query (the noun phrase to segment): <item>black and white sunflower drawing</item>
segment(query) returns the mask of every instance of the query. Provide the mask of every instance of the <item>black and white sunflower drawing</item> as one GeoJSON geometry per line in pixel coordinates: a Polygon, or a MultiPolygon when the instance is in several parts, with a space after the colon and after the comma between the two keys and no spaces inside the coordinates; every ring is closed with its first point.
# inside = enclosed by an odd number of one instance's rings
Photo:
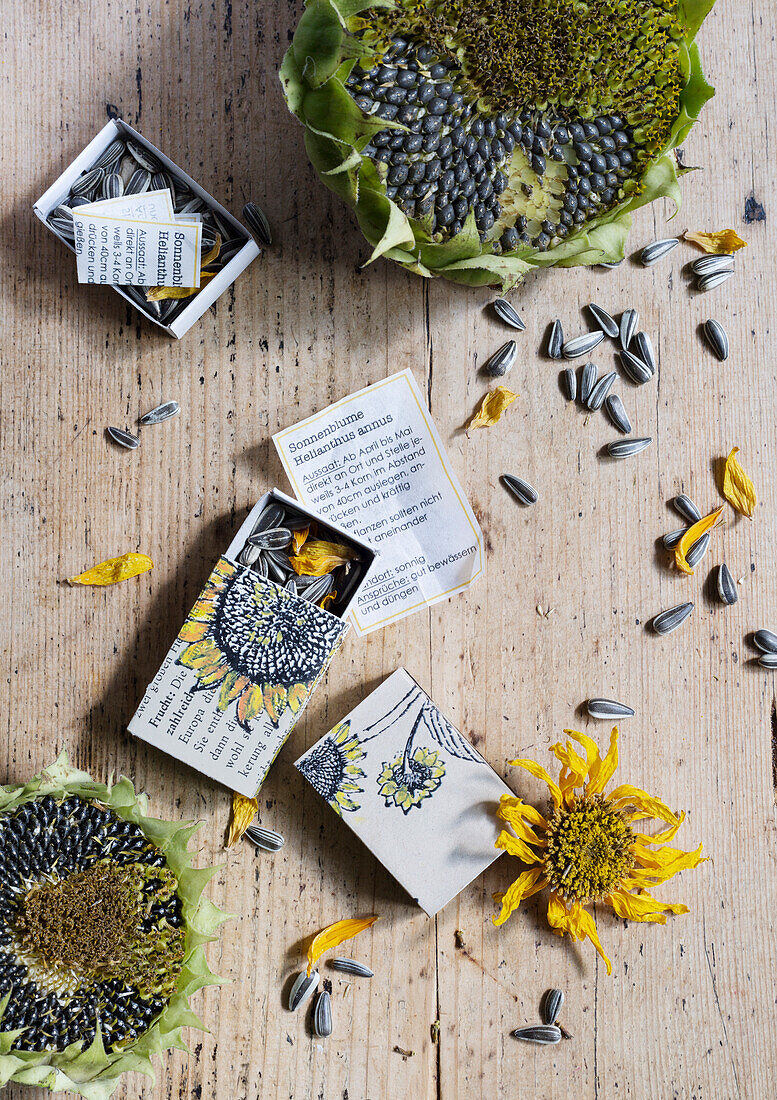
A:
{"type": "Polygon", "coordinates": [[[357,782],[365,777],[365,773],[357,762],[367,756],[357,736],[351,732],[351,723],[347,719],[336,725],[296,766],[314,788],[341,817],[344,811],[353,812],[360,807],[355,797],[365,789],[357,782]]]}

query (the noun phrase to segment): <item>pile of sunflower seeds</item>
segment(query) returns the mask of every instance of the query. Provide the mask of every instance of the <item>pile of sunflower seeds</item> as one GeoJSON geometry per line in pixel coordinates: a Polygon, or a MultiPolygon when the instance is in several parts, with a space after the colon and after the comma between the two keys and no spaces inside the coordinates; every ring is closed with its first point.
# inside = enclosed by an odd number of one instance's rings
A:
{"type": "Polygon", "coordinates": [[[558,1024],[558,1017],[565,1000],[562,990],[553,987],[544,994],[542,1005],[542,1024],[529,1025],[517,1029],[512,1032],[514,1038],[539,1045],[552,1045],[560,1042],[562,1038],[573,1038],[570,1034],[558,1024]]]}
{"type": "MultiPolygon", "coordinates": [[[[331,993],[331,982],[325,979],[323,988],[317,995],[313,1005],[311,1020],[313,1034],[320,1038],[331,1037],[333,1028],[331,993]]],[[[314,969],[309,976],[305,970],[297,975],[289,994],[289,1010],[294,1012],[306,1003],[318,988],[320,977],[318,971],[314,969]]],[[[375,974],[367,966],[349,958],[335,958],[330,965],[333,969],[350,976],[372,978],[375,974]]]]}
{"type": "MultiPolygon", "coordinates": [[[[320,605],[330,593],[336,592],[336,599],[327,603],[327,610],[338,617],[342,615],[365,573],[365,563],[358,557],[320,577],[296,573],[290,561],[294,532],[305,529],[311,522],[310,517],[274,500],[262,511],[238,556],[238,563],[281,586],[303,600],[320,605]]],[[[330,540],[342,542],[342,535],[324,532],[319,536],[330,540]]]]}
{"type": "Polygon", "coordinates": [[[723,255],[704,255],[691,263],[691,270],[695,278],[695,289],[701,291],[712,290],[726,281],[734,275],[734,256],[730,254],[723,255]]]}

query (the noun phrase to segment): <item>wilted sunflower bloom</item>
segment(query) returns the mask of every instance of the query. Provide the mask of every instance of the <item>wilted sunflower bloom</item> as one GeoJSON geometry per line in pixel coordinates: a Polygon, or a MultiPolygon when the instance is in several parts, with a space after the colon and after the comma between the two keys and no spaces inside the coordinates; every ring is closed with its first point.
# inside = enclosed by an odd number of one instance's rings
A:
{"type": "Polygon", "coordinates": [[[685,869],[697,867],[703,861],[701,845],[692,853],[669,846],[686,815],[673,813],[661,800],[627,783],[604,793],[618,765],[618,729],[612,730],[609,750],[602,759],[596,744],[589,736],[572,730],[563,731],[584,749],[585,758],[571,741],[552,745],[552,751],[563,766],[557,783],[542,766],[526,758],[511,761],[548,785],[553,809],[547,817],[518,797],[502,796],[497,816],[511,827],[500,832],[496,845],[530,865],[505,892],[493,896],[503,906],[493,922],[501,926],[523,901],[549,885],[548,921],[556,935],[568,934],[575,940],[590,939],[611,974],[612,964],[602,949],[592,915],[584,908],[588,902],[603,901],[620,917],[635,921],[666,924],[666,913],[680,914],[690,911],[686,905],[656,900],[649,891],[685,869]],[[667,827],[652,835],[634,829],[635,823],[650,819],[660,821],[667,827]]]}

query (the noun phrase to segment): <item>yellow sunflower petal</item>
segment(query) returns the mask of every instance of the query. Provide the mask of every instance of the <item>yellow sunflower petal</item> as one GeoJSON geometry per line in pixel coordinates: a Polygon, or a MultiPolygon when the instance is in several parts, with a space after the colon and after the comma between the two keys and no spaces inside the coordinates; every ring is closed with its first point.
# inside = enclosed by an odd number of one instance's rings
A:
{"type": "Polygon", "coordinates": [[[153,560],[146,555],[137,553],[126,553],[126,554],[106,560],[75,576],[68,578],[68,583],[72,586],[108,586],[147,572],[153,568],[153,560]]]}
{"type": "Polygon", "coordinates": [[[498,813],[502,820],[507,820],[514,831],[518,838],[527,843],[540,847],[544,847],[548,844],[544,836],[540,836],[530,824],[519,813],[513,812],[508,819],[498,813]]]}
{"type": "Polygon", "coordinates": [[[637,840],[654,845],[667,843],[673,839],[680,827],[686,816],[685,811],[682,811],[677,822],[661,832],[652,835],[639,832],[634,832],[637,840]]]}
{"type": "Polygon", "coordinates": [[[277,724],[287,704],[288,698],[286,689],[279,685],[272,685],[266,684],[263,691],[264,708],[274,724],[277,724]]]}
{"type": "Polygon", "coordinates": [[[205,638],[199,641],[189,644],[178,659],[180,664],[193,670],[209,665],[221,657],[221,653],[211,638],[205,638]]]}
{"type": "Polygon", "coordinates": [[[581,940],[590,939],[597,952],[605,963],[608,975],[612,974],[612,965],[601,946],[593,917],[579,902],[574,902],[568,910],[565,903],[559,895],[552,893],[549,902],[547,916],[548,921],[555,933],[559,935],[566,933],[574,940],[581,940]]]}
{"type": "MultiPolygon", "coordinates": [[[[663,801],[630,784],[622,784],[609,793],[608,800],[623,804],[622,809],[632,805],[637,811],[641,811],[640,817],[649,816],[665,822],[669,825],[675,825],[681,820],[663,801]]],[[[636,820],[636,814],[631,818],[636,820]]]]}
{"type": "Polygon", "coordinates": [[[641,866],[657,870],[665,879],[685,869],[693,869],[707,859],[701,855],[703,845],[692,851],[681,850],[667,845],[654,851],[648,850],[638,843],[634,847],[634,855],[641,866]]]}
{"type": "Polygon", "coordinates": [[[288,691],[288,704],[292,712],[296,714],[304,703],[308,693],[308,687],[303,683],[299,683],[292,686],[288,691]]]}
{"type": "Polygon", "coordinates": [[[208,632],[209,624],[205,622],[187,620],[179,631],[178,638],[183,641],[190,642],[195,642],[204,638],[208,632]]]}
{"type": "Polygon", "coordinates": [[[690,911],[687,905],[663,902],[646,893],[640,894],[632,894],[622,890],[617,890],[603,900],[610,905],[617,916],[637,922],[650,922],[662,924],[666,924],[666,913],[683,914],[690,911]]]}
{"type": "Polygon", "coordinates": [[[685,531],[675,550],[675,559],[678,569],[689,575],[693,575],[694,571],[687,561],[686,554],[690,547],[708,531],[716,525],[725,505],[724,505],[695,523],[685,531]]]}
{"type": "Polygon", "coordinates": [[[289,556],[290,563],[297,574],[319,577],[332,572],[336,568],[347,563],[356,557],[355,551],[348,546],[324,540],[313,539],[307,541],[298,553],[289,556]]]}
{"type": "Polygon", "coordinates": [[[210,665],[201,667],[197,672],[197,678],[199,683],[202,687],[214,685],[221,682],[230,671],[229,665],[220,657],[217,663],[210,665]]]}
{"type": "Polygon", "coordinates": [[[258,811],[258,802],[256,798],[249,798],[235,792],[232,799],[231,818],[225,847],[231,847],[242,837],[256,815],[258,811]]]}
{"type": "Polygon", "coordinates": [[[724,255],[733,253],[742,248],[747,246],[747,242],[742,239],[733,229],[725,229],[720,231],[710,232],[697,231],[684,233],[684,239],[696,244],[709,254],[724,255]]]}
{"type": "Polygon", "coordinates": [[[151,287],[146,293],[146,300],[150,302],[155,301],[161,301],[171,299],[184,299],[196,295],[205,283],[215,276],[216,272],[209,272],[201,270],[201,283],[200,287],[183,288],[179,287],[151,287]]]}
{"type": "Polygon", "coordinates": [[[242,694],[238,702],[237,709],[237,716],[239,721],[243,724],[253,719],[262,712],[264,704],[264,695],[261,687],[254,685],[242,694]]]}
{"type": "Polygon", "coordinates": [[[748,518],[752,518],[757,501],[755,489],[752,481],[738,461],[736,456],[739,452],[739,447],[734,447],[730,452],[725,463],[723,486],[723,495],[735,510],[748,518]]]}
{"type": "Polygon", "coordinates": [[[307,972],[310,974],[318,958],[325,952],[337,946],[341,943],[355,936],[365,929],[369,927],[378,919],[377,914],[364,918],[341,920],[320,931],[313,939],[308,949],[308,963],[307,972]]]}
{"type": "Polygon", "coordinates": [[[618,727],[613,727],[610,738],[610,745],[607,753],[603,759],[599,759],[591,769],[589,781],[586,789],[588,794],[601,794],[618,767],[618,727]]]}
{"type": "Polygon", "coordinates": [[[232,670],[223,680],[219,694],[217,706],[220,711],[226,710],[229,705],[245,688],[249,682],[247,678],[232,670]]]}
{"type": "Polygon", "coordinates": [[[500,913],[491,917],[494,925],[501,926],[519,906],[522,901],[543,889],[547,884],[547,879],[543,876],[541,867],[536,867],[522,873],[508,888],[506,892],[493,895],[495,901],[502,904],[500,913]]]}
{"type": "Polygon", "coordinates": [[[538,863],[540,858],[522,839],[513,835],[506,830],[502,830],[495,842],[495,846],[515,856],[528,865],[534,865],[538,863]]]}
{"type": "Polygon", "coordinates": [[[467,429],[494,426],[499,420],[506,409],[519,395],[500,385],[496,387],[484,396],[477,410],[473,415],[467,425],[467,429]]]}
{"type": "Polygon", "coordinates": [[[294,553],[298,553],[308,538],[310,531],[310,524],[302,529],[292,532],[292,547],[294,553]]]}
{"type": "Polygon", "coordinates": [[[526,770],[536,778],[545,782],[548,787],[556,809],[562,804],[563,798],[561,789],[542,766],[529,759],[516,759],[508,762],[513,766],[519,766],[526,770]]]}
{"type": "Polygon", "coordinates": [[[514,796],[502,794],[497,811],[497,816],[513,825],[519,818],[524,818],[533,825],[543,828],[547,827],[547,820],[535,807],[514,796]]]}
{"type": "Polygon", "coordinates": [[[588,764],[568,741],[566,745],[558,743],[551,746],[551,750],[563,766],[559,781],[559,786],[565,795],[575,788],[582,786],[588,773],[588,764]]]}
{"type": "Polygon", "coordinates": [[[569,737],[578,742],[584,749],[586,753],[586,769],[589,780],[600,762],[600,755],[598,746],[594,740],[586,734],[570,729],[565,729],[563,732],[569,737]]]}

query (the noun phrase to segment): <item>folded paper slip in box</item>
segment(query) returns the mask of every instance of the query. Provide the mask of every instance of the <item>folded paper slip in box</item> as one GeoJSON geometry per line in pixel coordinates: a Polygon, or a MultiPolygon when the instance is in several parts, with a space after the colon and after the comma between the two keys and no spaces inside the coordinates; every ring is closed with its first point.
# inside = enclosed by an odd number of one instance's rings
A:
{"type": "Polygon", "coordinates": [[[501,796],[512,792],[475,748],[458,732],[406,670],[399,668],[296,762],[297,768],[430,917],[436,913],[502,854],[494,846],[500,830],[495,813],[501,796]]]}
{"type": "MultiPolygon", "coordinates": [[[[62,173],[34,205],[34,212],[70,249],[74,250],[73,220],[59,208],[70,203],[92,201],[94,188],[100,186],[106,175],[121,174],[123,159],[128,156],[135,157],[135,166],[142,175],[147,172],[152,184],[157,175],[166,177],[185,200],[180,211],[188,217],[198,212],[192,207],[199,207],[202,216],[213,221],[225,246],[223,257],[203,274],[203,281],[197,293],[179,300],[166,298],[149,302],[143,290],[131,285],[113,285],[113,289],[151,321],[176,338],[180,338],[206,311],[261,252],[246,229],[219,203],[191,177],[137,131],[120,119],[108,121],[104,128],[62,173]],[[111,158],[120,145],[124,150],[116,161],[111,158]]],[[[149,179],[144,177],[139,186],[149,185],[149,179]]]]}
{"type": "Polygon", "coordinates": [[[131,733],[249,798],[257,791],[349,628],[343,617],[374,562],[373,550],[274,489],[258,502],[217,564],[128,726],[131,733]],[[298,590],[294,576],[283,585],[260,573],[258,555],[253,567],[246,565],[261,538],[253,533],[270,507],[287,510],[317,525],[319,537],[349,544],[356,556],[350,594],[345,602],[330,601],[340,612],[336,615],[305,596],[306,588],[298,590]]]}

